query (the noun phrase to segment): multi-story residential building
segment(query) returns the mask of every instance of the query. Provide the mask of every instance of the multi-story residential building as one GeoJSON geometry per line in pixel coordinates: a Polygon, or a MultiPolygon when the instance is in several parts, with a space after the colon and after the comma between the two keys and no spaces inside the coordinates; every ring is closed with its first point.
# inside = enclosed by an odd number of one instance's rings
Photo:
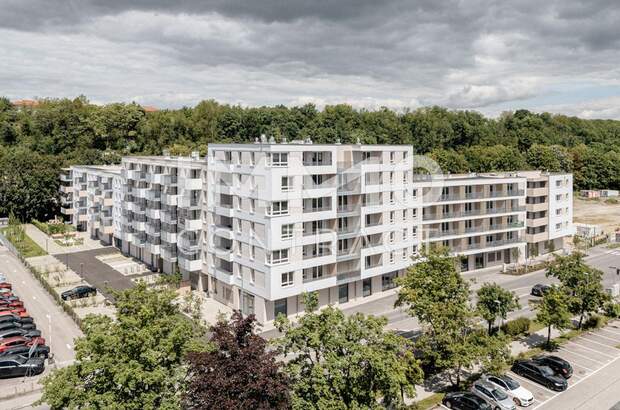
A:
{"type": "Polygon", "coordinates": [[[201,213],[204,188],[203,184],[206,162],[195,153],[189,157],[172,157],[168,155],[161,157],[126,157],[122,159],[123,197],[119,231],[115,238],[115,245],[124,252],[142,261],[154,270],[169,273],[181,272],[184,281],[197,285],[202,267],[200,248],[203,225],[201,213]]]}
{"type": "Polygon", "coordinates": [[[61,175],[61,213],[72,217],[71,222],[78,230],[88,231],[91,237],[99,240],[108,245],[112,243],[115,226],[114,221],[115,208],[117,213],[121,205],[120,198],[114,196],[114,187],[120,185],[120,166],[76,166],[69,169],[65,169],[61,175]]]}
{"type": "Polygon", "coordinates": [[[560,173],[550,173],[538,171],[525,171],[518,174],[527,179],[527,206],[526,238],[529,256],[536,256],[562,249],[566,238],[574,234],[573,217],[573,181],[572,174],[560,173]]]}
{"type": "Polygon", "coordinates": [[[461,256],[461,271],[492,268],[523,261],[534,245],[540,253],[562,248],[564,238],[572,233],[572,176],[529,171],[508,173],[451,175],[414,175],[413,153],[409,146],[353,145],[322,145],[301,141],[283,145],[263,141],[252,144],[209,144],[208,157],[124,157],[116,178],[104,177],[98,167],[74,167],[61,175],[61,189],[68,207],[62,212],[73,217],[73,224],[84,230],[100,229],[103,218],[90,215],[104,212],[112,183],[112,233],[114,246],[161,272],[173,273],[179,270],[186,282],[224,304],[256,314],[259,321],[268,322],[280,313],[291,315],[303,310],[300,294],[316,290],[320,305],[349,302],[394,288],[394,279],[404,274],[421,247],[446,246],[453,255],[461,256]],[[99,195],[105,200],[100,207],[92,207],[99,195]],[[99,171],[97,178],[84,171],[99,171]]]}
{"type": "Polygon", "coordinates": [[[420,199],[413,185],[411,148],[403,146],[325,145],[295,143],[285,144],[209,145],[208,190],[206,206],[208,236],[204,271],[209,277],[208,293],[224,303],[242,307],[246,312],[254,312],[261,321],[271,320],[279,313],[292,314],[302,310],[300,296],[303,292],[318,291],[319,304],[342,303],[394,287],[393,278],[404,273],[417,249],[420,199]]]}
{"type": "Polygon", "coordinates": [[[525,178],[509,173],[504,174],[436,175],[418,183],[424,194],[422,216],[425,241],[431,245],[440,245],[449,248],[452,253],[461,256],[461,271],[476,270],[521,261],[525,256],[525,223],[526,209],[525,178]]]}

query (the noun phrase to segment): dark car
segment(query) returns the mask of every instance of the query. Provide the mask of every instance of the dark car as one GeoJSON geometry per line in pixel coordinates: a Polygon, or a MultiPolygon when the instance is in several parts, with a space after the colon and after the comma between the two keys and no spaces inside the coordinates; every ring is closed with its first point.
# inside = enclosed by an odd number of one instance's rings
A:
{"type": "Polygon", "coordinates": [[[36,345],[31,352],[32,346],[19,345],[10,347],[0,353],[0,358],[5,356],[16,355],[22,356],[27,358],[31,354],[31,357],[49,358],[50,349],[49,346],[43,345],[36,345]]]}
{"type": "Polygon", "coordinates": [[[0,340],[2,340],[13,337],[18,336],[23,336],[28,338],[41,337],[41,331],[36,329],[30,329],[14,328],[12,329],[7,329],[0,332],[0,340]]]}
{"type": "Polygon", "coordinates": [[[45,345],[46,343],[45,339],[40,337],[32,338],[27,338],[23,336],[16,336],[14,337],[8,338],[0,341],[0,353],[5,351],[15,346],[20,346],[24,345],[29,347],[33,345],[45,345]]]}
{"type": "Polygon", "coordinates": [[[94,287],[83,285],[74,288],[66,291],[61,294],[62,300],[68,300],[82,298],[96,295],[98,291],[94,287]]]}
{"type": "Polygon", "coordinates": [[[5,356],[0,358],[0,378],[31,376],[41,374],[44,370],[44,360],[40,358],[32,358],[28,359],[18,355],[11,356],[5,356]]]}
{"type": "Polygon", "coordinates": [[[451,393],[447,393],[442,400],[442,404],[447,407],[451,409],[460,410],[491,410],[491,406],[481,398],[474,394],[469,392],[455,392],[451,393]]]}
{"type": "Polygon", "coordinates": [[[560,375],[566,379],[570,378],[573,373],[573,369],[569,362],[557,356],[549,355],[543,356],[537,356],[532,359],[539,364],[550,367],[556,374],[560,375]]]}
{"type": "Polygon", "coordinates": [[[516,360],[511,368],[514,373],[534,381],[552,390],[559,391],[567,390],[568,384],[564,378],[556,375],[550,367],[540,364],[533,360],[516,360]]]}
{"type": "Polygon", "coordinates": [[[531,291],[531,295],[536,296],[542,297],[543,296],[551,289],[551,286],[546,284],[537,284],[532,287],[531,291]]]}
{"type": "Polygon", "coordinates": [[[0,332],[2,332],[6,330],[17,329],[31,330],[36,329],[36,326],[32,323],[25,323],[23,324],[17,321],[6,321],[1,323],[0,324],[0,332]]]}
{"type": "Polygon", "coordinates": [[[34,324],[33,318],[29,317],[20,317],[16,315],[3,315],[5,316],[0,316],[0,323],[11,322],[18,322],[23,324],[27,323],[32,324],[34,324]]]}

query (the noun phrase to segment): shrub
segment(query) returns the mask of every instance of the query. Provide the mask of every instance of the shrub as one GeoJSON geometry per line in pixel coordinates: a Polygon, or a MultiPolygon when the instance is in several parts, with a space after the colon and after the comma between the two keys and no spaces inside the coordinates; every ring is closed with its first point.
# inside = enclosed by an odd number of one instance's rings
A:
{"type": "Polygon", "coordinates": [[[614,198],[609,198],[604,201],[607,204],[618,204],[618,199],[614,198]]]}
{"type": "Polygon", "coordinates": [[[587,329],[598,328],[603,327],[606,323],[606,318],[603,316],[594,314],[589,317],[588,318],[585,322],[583,326],[583,327],[587,329]]]}
{"type": "Polygon", "coordinates": [[[604,309],[605,315],[611,318],[619,318],[620,316],[620,303],[608,302],[604,307],[604,309]]]}
{"type": "Polygon", "coordinates": [[[502,327],[502,331],[509,336],[514,337],[527,334],[529,329],[531,320],[525,317],[520,317],[513,320],[506,322],[502,327]]]}

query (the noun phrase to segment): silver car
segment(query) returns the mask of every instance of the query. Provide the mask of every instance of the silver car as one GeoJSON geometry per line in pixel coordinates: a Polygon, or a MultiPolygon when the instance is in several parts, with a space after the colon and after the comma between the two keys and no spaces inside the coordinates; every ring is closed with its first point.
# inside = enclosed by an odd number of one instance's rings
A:
{"type": "Polygon", "coordinates": [[[516,410],[516,406],[510,397],[506,393],[506,392],[494,385],[485,381],[479,380],[474,382],[472,386],[471,391],[478,396],[486,401],[495,410],[516,410]]]}

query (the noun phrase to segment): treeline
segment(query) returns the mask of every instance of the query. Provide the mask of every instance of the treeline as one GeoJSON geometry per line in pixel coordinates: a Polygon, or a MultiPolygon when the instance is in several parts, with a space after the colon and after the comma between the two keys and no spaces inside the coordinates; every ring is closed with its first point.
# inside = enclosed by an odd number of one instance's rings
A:
{"type": "Polygon", "coordinates": [[[37,197],[29,180],[42,179],[47,183],[60,167],[75,164],[101,164],[117,162],[123,154],[160,154],[165,147],[177,154],[186,154],[193,150],[205,152],[208,144],[214,142],[251,142],[262,134],[289,140],[311,138],[315,143],[356,142],[371,144],[409,144],[420,154],[431,154],[446,172],[482,172],[534,168],[571,171],[575,174],[576,188],[620,188],[620,120],[588,120],[546,113],[538,114],[523,110],[503,114],[497,119],[487,118],[475,111],[452,111],[436,106],[398,113],[384,108],[376,111],[358,110],[344,104],[325,107],[322,111],[311,104],[298,107],[245,107],[220,104],[211,100],[202,102],[192,108],[147,112],[137,104],[110,104],[102,106],[90,104],[83,96],[75,99],[43,100],[35,108],[17,109],[5,98],[0,98],[0,173],[3,183],[0,189],[0,216],[12,211],[22,219],[45,218],[56,213],[53,196],[39,205],[31,199],[37,197]]]}

